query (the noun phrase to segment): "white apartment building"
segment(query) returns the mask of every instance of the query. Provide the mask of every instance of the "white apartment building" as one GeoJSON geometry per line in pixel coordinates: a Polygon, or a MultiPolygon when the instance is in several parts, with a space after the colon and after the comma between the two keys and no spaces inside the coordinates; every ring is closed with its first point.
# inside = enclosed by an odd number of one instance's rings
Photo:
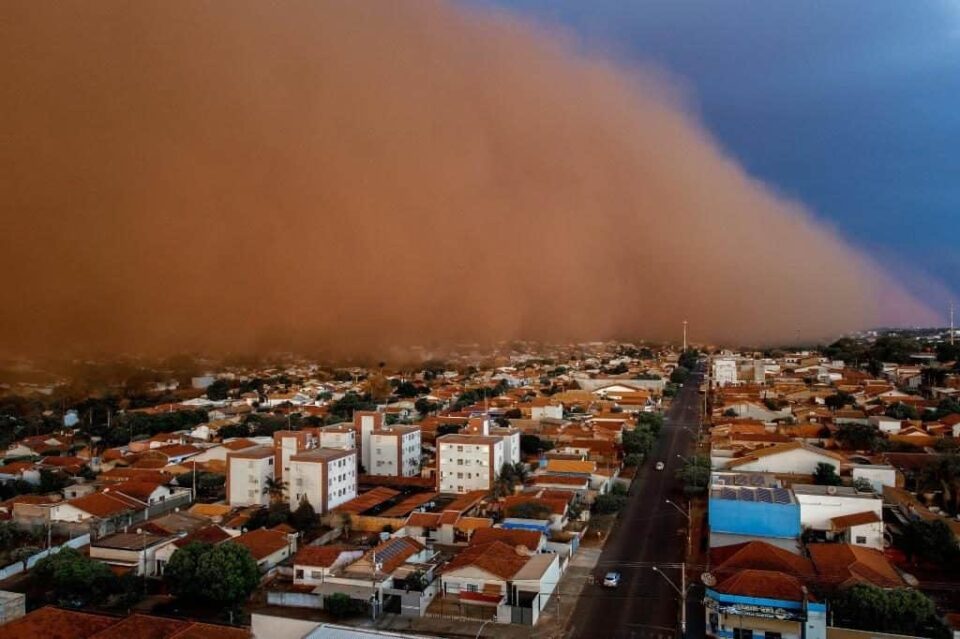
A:
{"type": "Polygon", "coordinates": [[[386,476],[412,477],[420,475],[421,443],[421,430],[419,426],[405,425],[384,426],[386,427],[372,433],[369,440],[370,465],[366,469],[368,474],[386,476]]]}
{"type": "Polygon", "coordinates": [[[281,430],[273,433],[275,456],[275,470],[277,478],[285,480],[289,472],[290,464],[290,459],[292,456],[305,451],[312,447],[310,434],[306,431],[291,431],[281,430]]]}
{"type": "Polygon", "coordinates": [[[735,358],[729,357],[715,359],[712,364],[712,379],[714,387],[719,387],[738,384],[738,377],[737,362],[735,358]]]}
{"type": "Polygon", "coordinates": [[[352,499],[357,496],[357,473],[356,451],[319,448],[294,455],[290,459],[290,468],[288,480],[289,502],[291,509],[297,509],[301,500],[307,500],[318,514],[323,514],[352,499]]]}
{"type": "Polygon", "coordinates": [[[270,496],[267,489],[267,480],[275,478],[275,450],[267,445],[243,451],[227,454],[226,496],[230,506],[241,506],[256,505],[267,506],[270,502],[270,496]]]}
{"type": "Polygon", "coordinates": [[[383,413],[372,411],[355,411],[353,417],[353,423],[356,435],[359,452],[359,463],[367,473],[370,471],[370,437],[373,432],[381,429],[384,424],[384,417],[383,413]]]}
{"type": "Polygon", "coordinates": [[[503,437],[472,435],[449,434],[437,438],[437,455],[439,486],[439,491],[449,493],[462,493],[478,490],[490,490],[505,459],[505,445],[503,437]]]}
{"type": "MultiPolygon", "coordinates": [[[[504,463],[513,464],[522,461],[520,442],[520,431],[515,428],[507,428],[492,426],[489,429],[490,436],[502,438],[504,443],[504,463]]],[[[497,470],[501,468],[498,465],[497,470]]]]}
{"type": "Polygon", "coordinates": [[[356,431],[347,423],[335,424],[319,429],[319,447],[326,448],[345,450],[352,450],[357,448],[357,444],[356,431]]]}

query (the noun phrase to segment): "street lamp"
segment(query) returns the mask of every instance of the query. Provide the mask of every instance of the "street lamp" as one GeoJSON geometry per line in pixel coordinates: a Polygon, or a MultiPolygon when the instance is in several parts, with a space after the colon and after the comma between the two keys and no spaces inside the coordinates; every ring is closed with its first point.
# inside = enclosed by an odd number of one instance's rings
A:
{"type": "Polygon", "coordinates": [[[664,573],[656,566],[652,566],[652,570],[663,578],[673,589],[679,595],[681,602],[681,637],[686,637],[687,612],[686,609],[687,589],[685,577],[685,562],[681,566],[681,587],[679,587],[664,573]]]}
{"type": "MultiPolygon", "coordinates": [[[[690,519],[690,515],[669,499],[665,499],[665,503],[670,505],[675,508],[678,512],[686,518],[689,523],[690,519]]],[[[688,508],[689,510],[689,503],[688,508]]]]}

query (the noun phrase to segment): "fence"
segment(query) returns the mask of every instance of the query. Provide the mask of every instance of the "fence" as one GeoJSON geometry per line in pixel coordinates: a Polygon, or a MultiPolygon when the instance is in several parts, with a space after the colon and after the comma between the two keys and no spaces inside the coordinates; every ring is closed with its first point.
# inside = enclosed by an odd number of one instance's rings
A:
{"type": "Polygon", "coordinates": [[[86,534],[70,540],[61,545],[41,551],[31,556],[25,561],[19,561],[0,570],[0,580],[6,579],[14,575],[21,573],[34,567],[37,562],[51,554],[58,552],[61,548],[68,547],[76,549],[90,544],[90,535],[86,534]]]}

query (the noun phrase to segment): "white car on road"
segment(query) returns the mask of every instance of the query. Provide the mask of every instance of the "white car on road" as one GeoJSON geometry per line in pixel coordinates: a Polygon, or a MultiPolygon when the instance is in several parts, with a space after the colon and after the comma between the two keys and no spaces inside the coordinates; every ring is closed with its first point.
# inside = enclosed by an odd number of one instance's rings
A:
{"type": "Polygon", "coordinates": [[[621,574],[618,572],[612,571],[614,572],[609,572],[604,576],[603,583],[603,587],[615,588],[619,586],[621,581],[621,574]]]}

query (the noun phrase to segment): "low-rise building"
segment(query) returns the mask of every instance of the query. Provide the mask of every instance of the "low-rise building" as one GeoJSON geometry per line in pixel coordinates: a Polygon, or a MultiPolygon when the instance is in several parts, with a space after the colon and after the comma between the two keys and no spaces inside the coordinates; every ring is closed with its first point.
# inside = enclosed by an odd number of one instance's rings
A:
{"type": "Polygon", "coordinates": [[[436,438],[439,487],[439,492],[456,493],[466,493],[477,490],[488,491],[492,488],[498,473],[505,459],[503,438],[478,435],[449,434],[436,438]]]}
{"type": "Polygon", "coordinates": [[[273,448],[268,446],[262,446],[251,449],[227,454],[226,495],[228,503],[232,506],[244,506],[255,505],[266,506],[270,504],[269,482],[276,479],[275,466],[275,452],[273,448]]]}
{"type": "Polygon", "coordinates": [[[872,491],[859,491],[853,487],[839,486],[804,485],[793,485],[793,491],[800,506],[800,522],[803,528],[821,533],[825,537],[835,540],[876,549],[883,549],[883,531],[882,512],[883,500],[879,494],[872,491]]]}
{"type": "Polygon", "coordinates": [[[344,450],[320,448],[294,455],[290,459],[290,468],[288,482],[289,502],[291,509],[296,509],[302,500],[308,502],[318,514],[324,514],[342,504],[354,499],[357,495],[358,476],[355,450],[344,450]]]}
{"type": "Polygon", "coordinates": [[[385,426],[385,427],[370,434],[369,464],[366,468],[368,474],[373,475],[403,477],[410,477],[419,476],[420,472],[421,444],[421,431],[418,426],[404,425],[385,426]]]}

